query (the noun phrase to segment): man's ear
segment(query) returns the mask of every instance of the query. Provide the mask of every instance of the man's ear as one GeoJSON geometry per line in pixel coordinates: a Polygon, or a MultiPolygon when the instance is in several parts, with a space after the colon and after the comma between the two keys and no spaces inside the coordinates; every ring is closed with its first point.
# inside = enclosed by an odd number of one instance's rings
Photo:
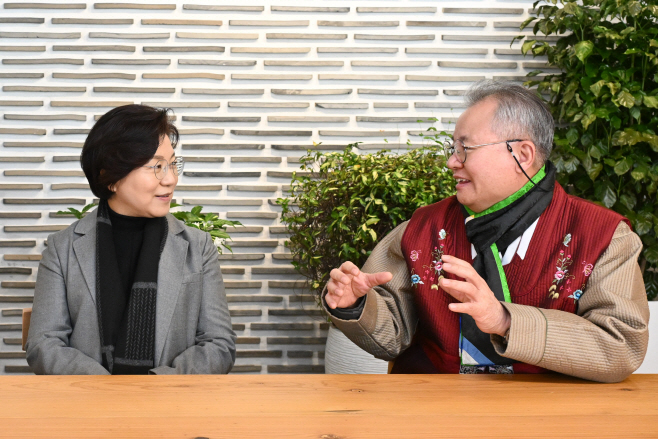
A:
{"type": "MultiPolygon", "coordinates": [[[[534,143],[529,140],[523,140],[513,145],[513,149],[517,159],[522,168],[528,173],[539,169],[542,165],[537,165],[538,159],[537,149],[534,143]]],[[[517,173],[522,173],[520,168],[516,167],[517,173]]]]}

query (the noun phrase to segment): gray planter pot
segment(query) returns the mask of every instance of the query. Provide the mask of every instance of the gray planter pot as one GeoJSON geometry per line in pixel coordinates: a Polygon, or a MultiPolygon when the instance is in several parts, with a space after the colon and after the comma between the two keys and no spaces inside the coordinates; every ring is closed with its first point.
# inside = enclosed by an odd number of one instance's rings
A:
{"type": "Polygon", "coordinates": [[[386,374],[388,371],[388,362],[377,358],[362,349],[350,340],[335,326],[331,325],[328,332],[325,354],[325,374],[386,374]]]}

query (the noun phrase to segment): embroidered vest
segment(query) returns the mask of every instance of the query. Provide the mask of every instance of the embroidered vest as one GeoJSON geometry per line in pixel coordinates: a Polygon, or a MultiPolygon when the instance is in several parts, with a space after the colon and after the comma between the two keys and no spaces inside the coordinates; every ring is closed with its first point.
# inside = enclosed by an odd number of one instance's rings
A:
{"type": "MultiPolygon", "coordinates": [[[[516,255],[504,269],[513,303],[576,313],[578,300],[586,289],[587,282],[597,260],[608,246],[620,221],[630,222],[621,215],[590,202],[567,194],[556,182],[551,204],[541,215],[524,259],[516,255]]],[[[418,209],[410,221],[402,239],[401,246],[414,286],[416,307],[419,321],[413,344],[396,359],[392,373],[459,373],[460,366],[459,347],[459,314],[448,310],[448,304],[457,301],[438,286],[439,275],[457,279],[441,270],[441,255],[448,254],[472,263],[471,246],[466,236],[463,213],[457,199],[453,196],[435,204],[418,209]]],[[[522,363],[514,363],[514,373],[543,373],[545,369],[522,363]]]]}

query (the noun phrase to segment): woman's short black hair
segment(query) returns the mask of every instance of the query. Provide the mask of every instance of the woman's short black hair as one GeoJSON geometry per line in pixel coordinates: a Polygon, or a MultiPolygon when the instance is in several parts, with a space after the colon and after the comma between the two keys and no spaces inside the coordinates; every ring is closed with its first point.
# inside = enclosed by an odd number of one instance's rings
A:
{"type": "Polygon", "coordinates": [[[111,110],[102,116],[92,128],[84,144],[80,158],[81,166],[89,182],[92,193],[102,199],[109,199],[113,194],[109,187],[125,177],[133,170],[148,163],[154,156],[162,138],[166,135],[170,138],[171,144],[175,148],[179,138],[178,130],[168,119],[169,108],[159,109],[143,105],[125,105],[111,110]]]}

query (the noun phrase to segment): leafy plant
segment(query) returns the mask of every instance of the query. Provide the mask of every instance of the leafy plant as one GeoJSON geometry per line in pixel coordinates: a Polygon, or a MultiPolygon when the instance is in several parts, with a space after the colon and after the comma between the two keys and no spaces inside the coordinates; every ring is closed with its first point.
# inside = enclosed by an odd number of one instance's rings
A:
{"type": "MultiPolygon", "coordinates": [[[[170,212],[173,216],[182,221],[187,225],[209,233],[213,239],[213,243],[217,248],[219,254],[223,253],[222,247],[227,248],[232,254],[232,248],[227,244],[227,240],[232,240],[226,230],[226,226],[242,226],[241,222],[221,219],[214,213],[202,213],[202,206],[195,206],[189,211],[170,212]]],[[[180,207],[181,205],[175,203],[171,203],[170,207],[180,207]]]]}
{"type": "Polygon", "coordinates": [[[62,215],[68,215],[72,214],[76,219],[81,219],[88,210],[98,205],[95,203],[90,203],[83,207],[80,211],[74,208],[70,207],[67,210],[63,211],[58,211],[57,214],[62,215]]]}
{"type": "Polygon", "coordinates": [[[430,128],[431,133],[422,137],[437,144],[399,153],[392,153],[387,150],[361,155],[358,150],[358,143],[348,145],[343,152],[326,153],[310,151],[300,159],[302,171],[311,171],[310,175],[293,174],[290,197],[277,199],[277,203],[283,207],[282,221],[287,227],[291,236],[286,244],[294,256],[293,264],[298,271],[310,280],[310,286],[315,292],[318,299],[328,279],[330,270],[349,260],[360,266],[364,263],[378,241],[399,224],[409,219],[417,208],[434,203],[454,193],[454,180],[445,165],[444,153],[437,147],[441,145],[440,135],[447,135],[430,128]]]}
{"type": "Polygon", "coordinates": [[[631,220],[634,230],[642,239],[644,247],[640,260],[649,299],[658,297],[658,204],[656,200],[658,180],[658,6],[647,0],[559,0],[533,3],[537,13],[522,24],[521,30],[534,21],[533,34],[560,36],[555,46],[539,39],[528,39],[522,46],[523,54],[546,55],[550,65],[559,67],[563,72],[539,77],[526,83],[549,95],[548,103],[556,120],[555,149],[552,158],[558,169],[560,183],[572,187],[575,194],[613,209],[631,220]]]}

